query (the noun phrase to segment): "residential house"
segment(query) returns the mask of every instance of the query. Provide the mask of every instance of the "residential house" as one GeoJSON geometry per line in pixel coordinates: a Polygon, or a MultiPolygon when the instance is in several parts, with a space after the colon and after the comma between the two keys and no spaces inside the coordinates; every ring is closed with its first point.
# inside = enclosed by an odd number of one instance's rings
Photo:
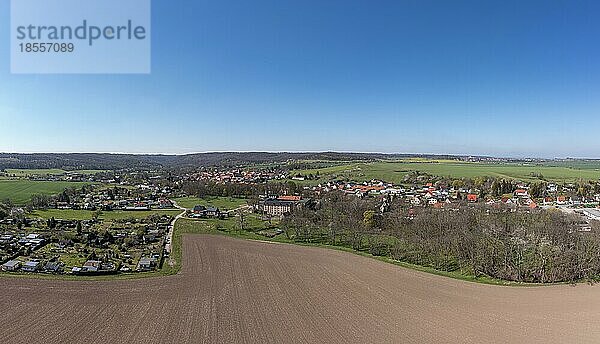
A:
{"type": "Polygon", "coordinates": [[[420,198],[415,196],[415,197],[412,198],[410,202],[413,205],[417,206],[421,204],[421,202],[420,198]]]}
{"type": "Polygon", "coordinates": [[[477,202],[478,198],[478,196],[479,195],[470,193],[468,194],[467,195],[467,201],[470,202],[477,202]]]}
{"type": "Polygon", "coordinates": [[[163,208],[172,208],[174,207],[172,201],[168,199],[163,198],[159,200],[159,208],[165,209],[163,208]]]}
{"type": "Polygon", "coordinates": [[[514,195],[518,197],[528,197],[528,194],[526,189],[517,189],[516,191],[515,189],[514,195]]]}

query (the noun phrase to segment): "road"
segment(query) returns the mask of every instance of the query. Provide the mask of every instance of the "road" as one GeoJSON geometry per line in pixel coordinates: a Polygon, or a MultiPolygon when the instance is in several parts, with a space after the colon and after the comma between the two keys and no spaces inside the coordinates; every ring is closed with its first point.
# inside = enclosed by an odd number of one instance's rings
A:
{"type": "Polygon", "coordinates": [[[176,262],[172,256],[172,252],[173,235],[175,227],[176,221],[178,220],[186,214],[187,209],[178,205],[176,201],[172,200],[171,201],[175,207],[183,211],[179,214],[171,221],[169,228],[169,231],[167,235],[167,244],[165,244],[165,251],[169,253],[169,260],[168,264],[171,266],[174,266],[176,262]]]}
{"type": "Polygon", "coordinates": [[[248,241],[221,236],[188,235],[183,238],[184,263],[179,275],[127,281],[86,282],[82,281],[51,281],[10,278],[0,279],[0,343],[238,343],[593,343],[600,343],[600,288],[590,285],[537,287],[502,287],[465,282],[411,270],[345,252],[301,246],[248,241]]]}

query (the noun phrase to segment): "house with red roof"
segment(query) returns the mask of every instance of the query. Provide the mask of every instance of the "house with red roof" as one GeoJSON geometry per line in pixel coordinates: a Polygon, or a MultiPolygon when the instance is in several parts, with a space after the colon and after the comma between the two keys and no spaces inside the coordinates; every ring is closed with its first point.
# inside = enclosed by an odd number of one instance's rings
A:
{"type": "Polygon", "coordinates": [[[467,201],[470,202],[477,202],[478,198],[478,195],[474,194],[470,194],[472,193],[468,194],[467,195],[467,201]]]}
{"type": "Polygon", "coordinates": [[[520,197],[524,197],[528,196],[527,190],[523,189],[518,189],[516,190],[515,190],[514,194],[516,195],[514,196],[520,197]]]}

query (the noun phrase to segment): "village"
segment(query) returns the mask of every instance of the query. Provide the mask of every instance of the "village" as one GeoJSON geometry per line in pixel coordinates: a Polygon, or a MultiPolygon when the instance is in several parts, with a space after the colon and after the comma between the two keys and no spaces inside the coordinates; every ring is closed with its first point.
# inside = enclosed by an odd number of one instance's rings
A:
{"type": "MultiPolygon", "coordinates": [[[[577,195],[577,189],[575,185],[569,184],[562,186],[552,183],[548,184],[543,192],[544,197],[535,197],[530,193],[531,186],[526,183],[517,183],[513,192],[504,193],[498,196],[494,196],[489,193],[485,194],[482,190],[475,188],[454,187],[432,182],[406,187],[377,180],[361,183],[341,181],[333,181],[313,186],[307,186],[303,189],[310,194],[318,197],[332,191],[337,191],[360,198],[381,198],[380,212],[385,212],[392,200],[399,200],[410,208],[420,208],[429,207],[437,209],[455,210],[465,206],[480,206],[505,209],[512,212],[528,212],[555,209],[568,214],[575,214],[581,217],[580,231],[591,231],[590,221],[600,220],[600,193],[587,197],[577,195]]],[[[282,204],[275,212],[279,213],[289,211],[294,207],[286,207],[282,204]]]]}
{"type": "MultiPolygon", "coordinates": [[[[541,191],[539,185],[521,182],[489,181],[477,187],[470,181],[454,181],[420,175],[399,185],[376,179],[362,182],[336,179],[324,182],[322,177],[312,183],[301,183],[307,179],[284,170],[270,168],[262,169],[222,168],[189,172],[106,172],[95,178],[103,181],[66,189],[53,197],[34,196],[28,207],[14,207],[9,217],[0,222],[0,263],[4,272],[17,272],[86,275],[144,272],[159,269],[170,252],[173,218],[183,210],[186,217],[192,220],[225,220],[242,216],[243,212],[254,213],[257,221],[266,221],[265,229],[258,228],[256,233],[267,236],[279,235],[283,231],[274,224],[300,209],[317,210],[322,198],[333,191],[352,197],[376,200],[378,214],[389,211],[391,204],[401,204],[407,211],[407,217],[412,218],[416,210],[428,208],[451,211],[467,207],[485,207],[513,212],[538,212],[551,209],[579,216],[581,220],[577,230],[584,232],[592,230],[591,221],[600,220],[600,193],[582,195],[575,184],[546,183],[541,191]],[[194,195],[186,186],[205,183],[224,186],[242,185],[251,196],[229,195],[241,201],[235,206],[224,208],[205,203],[182,208],[175,200],[194,195]],[[62,215],[69,211],[86,216],[78,220],[62,215]]],[[[216,187],[207,191],[220,193],[230,189],[216,187]]],[[[69,173],[60,178],[71,178],[79,175],[69,173]]],[[[37,178],[52,180],[52,175],[37,178]]]]}
{"type": "Polygon", "coordinates": [[[264,183],[269,181],[284,180],[288,178],[287,172],[280,169],[275,169],[271,168],[254,170],[255,169],[233,168],[229,169],[204,169],[201,171],[191,173],[184,175],[183,180],[198,181],[211,181],[221,183],[239,183],[243,184],[264,183]]]}

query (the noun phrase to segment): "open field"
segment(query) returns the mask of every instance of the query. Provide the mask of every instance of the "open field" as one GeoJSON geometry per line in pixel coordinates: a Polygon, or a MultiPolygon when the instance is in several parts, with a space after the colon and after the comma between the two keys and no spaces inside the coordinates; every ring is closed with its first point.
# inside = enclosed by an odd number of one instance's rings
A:
{"type": "Polygon", "coordinates": [[[514,288],[485,285],[460,281],[406,269],[344,252],[291,245],[240,240],[221,236],[189,235],[184,238],[184,265],[180,275],[128,281],[53,281],[12,278],[0,278],[3,296],[0,300],[0,343],[127,343],[134,342],[157,343],[381,343],[597,343],[600,339],[600,330],[595,326],[600,320],[600,288],[586,285],[514,288]]]}
{"type": "Polygon", "coordinates": [[[68,171],[60,169],[7,169],[6,172],[11,176],[21,177],[30,176],[37,176],[58,175],[62,175],[68,172],[73,172],[86,175],[99,173],[101,172],[105,172],[105,170],[80,170],[68,171]]]}
{"type": "Polygon", "coordinates": [[[185,197],[172,199],[180,206],[188,209],[192,209],[195,205],[212,206],[216,207],[223,210],[224,209],[229,210],[237,208],[243,205],[247,204],[247,200],[239,198],[227,197],[206,196],[202,198],[194,197],[185,197]]]}
{"type": "MultiPolygon", "coordinates": [[[[113,220],[133,218],[138,219],[145,218],[151,215],[168,215],[175,216],[183,211],[176,209],[170,209],[166,210],[133,211],[113,210],[115,211],[103,211],[98,218],[106,220],[113,220]]],[[[69,210],[49,209],[47,210],[37,210],[32,213],[31,217],[37,217],[47,219],[54,217],[56,219],[88,220],[92,218],[94,212],[87,210],[69,210]]]]}
{"type": "Polygon", "coordinates": [[[29,175],[33,176],[48,175],[61,175],[65,173],[67,171],[60,169],[6,169],[6,173],[7,173],[12,176],[22,177],[25,176],[29,175]]]}
{"type": "Polygon", "coordinates": [[[0,200],[9,198],[10,199],[17,204],[23,204],[29,201],[34,194],[43,194],[50,195],[57,194],[70,187],[80,187],[86,184],[82,182],[43,181],[17,180],[0,180],[0,200]]]}
{"type": "Polygon", "coordinates": [[[159,272],[165,275],[170,275],[178,272],[181,268],[181,264],[183,253],[183,240],[184,236],[192,234],[202,234],[221,235],[245,239],[256,240],[267,240],[288,241],[281,237],[274,239],[269,239],[254,232],[267,228],[267,223],[258,218],[255,214],[249,214],[246,218],[246,230],[239,231],[236,218],[231,217],[224,220],[214,219],[191,219],[183,218],[178,220],[175,225],[175,230],[173,236],[172,257],[175,264],[173,266],[163,265],[163,269],[159,272]]]}
{"type": "Polygon", "coordinates": [[[576,169],[600,170],[600,160],[565,160],[563,161],[553,161],[545,163],[545,165],[550,166],[566,167],[576,169]]]}
{"type": "Polygon", "coordinates": [[[317,169],[292,171],[292,175],[298,173],[305,175],[311,174],[320,176],[322,182],[325,176],[330,177],[347,178],[360,181],[364,180],[379,179],[395,183],[401,183],[405,175],[412,171],[424,172],[434,175],[456,178],[484,176],[496,177],[526,181],[540,180],[533,175],[541,175],[547,180],[559,182],[566,182],[580,180],[598,180],[600,176],[600,169],[593,167],[597,165],[586,164],[584,168],[571,168],[566,163],[554,166],[546,165],[506,164],[473,163],[442,160],[417,161],[406,161],[363,163],[354,163],[317,169]]]}

